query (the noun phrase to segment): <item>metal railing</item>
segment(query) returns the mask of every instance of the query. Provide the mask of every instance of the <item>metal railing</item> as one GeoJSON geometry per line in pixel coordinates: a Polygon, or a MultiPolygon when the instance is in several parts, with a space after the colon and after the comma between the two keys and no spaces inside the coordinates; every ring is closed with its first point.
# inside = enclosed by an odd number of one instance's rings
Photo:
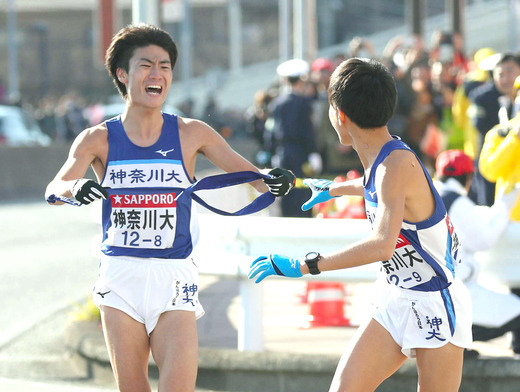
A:
{"type": "MultiPolygon", "coordinates": [[[[207,214],[199,214],[201,233],[197,254],[199,273],[240,280],[241,316],[238,329],[238,350],[263,351],[263,286],[247,279],[250,264],[256,257],[264,254],[277,253],[293,257],[301,257],[310,250],[325,252],[339,249],[367,236],[370,230],[369,222],[365,220],[343,219],[287,218],[259,216],[233,217],[229,218],[207,214]]],[[[482,273],[510,287],[520,287],[520,223],[512,223],[495,247],[491,250],[477,255],[482,264],[482,273]]],[[[328,271],[318,276],[306,275],[301,278],[307,280],[353,282],[371,282],[376,280],[379,262],[354,268],[335,271],[328,271]]]]}

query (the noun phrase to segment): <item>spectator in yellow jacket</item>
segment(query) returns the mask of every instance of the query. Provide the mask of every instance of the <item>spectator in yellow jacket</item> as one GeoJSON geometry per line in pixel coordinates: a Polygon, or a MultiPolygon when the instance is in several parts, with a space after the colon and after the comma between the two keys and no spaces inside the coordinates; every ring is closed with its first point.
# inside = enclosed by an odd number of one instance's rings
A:
{"type": "MultiPolygon", "coordinates": [[[[498,125],[492,128],[486,135],[479,161],[479,168],[482,175],[490,182],[495,182],[497,191],[503,187],[510,188],[520,181],[520,112],[517,112],[515,116],[508,122],[504,125],[498,125]]],[[[511,212],[511,219],[514,221],[520,221],[520,198],[511,212]]],[[[516,108],[520,100],[520,76],[515,79],[514,87],[517,91],[516,108]]]]}
{"type": "MultiPolygon", "coordinates": [[[[520,101],[520,76],[515,79],[514,88],[517,92],[513,111],[517,114],[505,124],[496,126],[487,132],[479,160],[479,168],[483,177],[492,182],[496,182],[496,193],[501,192],[505,186],[507,192],[520,182],[520,111],[518,110],[520,101]]],[[[520,197],[513,208],[510,216],[512,221],[520,222],[520,197]]],[[[512,344],[514,348],[520,346],[520,332],[516,331],[512,331],[512,344]]],[[[511,292],[520,297],[520,287],[510,287],[511,292]]]]}
{"type": "Polygon", "coordinates": [[[472,120],[468,114],[468,109],[470,108],[471,102],[468,97],[471,91],[480,86],[491,79],[492,75],[492,70],[484,60],[495,54],[494,50],[490,48],[484,47],[475,52],[471,65],[472,69],[465,75],[462,82],[455,90],[452,106],[453,121],[458,130],[462,130],[463,136],[463,149],[466,154],[473,158],[478,156],[478,151],[481,142],[479,133],[473,124],[472,120]]]}

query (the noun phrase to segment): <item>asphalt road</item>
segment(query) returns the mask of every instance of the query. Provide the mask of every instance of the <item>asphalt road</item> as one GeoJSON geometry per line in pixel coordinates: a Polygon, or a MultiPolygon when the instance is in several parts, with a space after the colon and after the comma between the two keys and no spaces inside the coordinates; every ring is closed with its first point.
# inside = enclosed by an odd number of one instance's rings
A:
{"type": "Polygon", "coordinates": [[[118,389],[101,387],[78,386],[70,383],[42,382],[29,381],[0,378],[0,390],[7,392],[116,392],[118,389]]]}
{"type": "Polygon", "coordinates": [[[2,300],[2,310],[0,314],[0,348],[20,334],[31,328],[47,316],[59,310],[77,303],[88,295],[97,275],[97,262],[91,251],[91,241],[100,231],[100,227],[91,217],[93,207],[86,206],[80,208],[71,206],[53,207],[42,201],[22,204],[0,204],[0,222],[1,227],[0,244],[0,296],[2,300]]]}
{"type": "MultiPolygon", "coordinates": [[[[0,295],[2,307],[0,314],[0,366],[2,370],[0,377],[0,392],[62,392],[113,392],[117,390],[113,382],[92,380],[63,360],[65,353],[62,336],[68,313],[75,305],[84,303],[97,276],[98,262],[92,251],[99,246],[100,226],[94,217],[99,214],[99,205],[76,207],[70,206],[52,207],[41,201],[17,203],[0,203],[0,295]]],[[[208,295],[225,292],[228,299],[214,309],[224,312],[229,303],[229,297],[237,294],[237,287],[230,291],[229,282],[212,282],[208,295]]],[[[236,342],[236,334],[210,334],[205,342],[209,346],[217,345],[217,340],[232,345],[236,342]]],[[[201,325],[203,330],[211,329],[210,323],[201,325]]],[[[156,380],[151,380],[152,386],[156,388],[156,380]]],[[[197,392],[209,392],[204,389],[197,392]]]]}

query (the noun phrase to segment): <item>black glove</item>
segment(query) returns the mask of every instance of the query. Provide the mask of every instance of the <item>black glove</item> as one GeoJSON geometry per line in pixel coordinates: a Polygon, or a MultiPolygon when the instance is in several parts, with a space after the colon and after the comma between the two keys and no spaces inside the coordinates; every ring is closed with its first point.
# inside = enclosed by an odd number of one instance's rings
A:
{"type": "Polygon", "coordinates": [[[72,194],[75,198],[78,201],[85,205],[89,204],[97,199],[108,198],[108,194],[104,188],[93,180],[85,179],[78,179],[74,184],[71,190],[72,194]]]}
{"type": "Polygon", "coordinates": [[[283,196],[287,195],[290,191],[295,186],[296,178],[292,171],[280,168],[275,168],[267,173],[275,178],[269,179],[263,179],[264,183],[268,186],[270,192],[276,197],[283,196]]]}

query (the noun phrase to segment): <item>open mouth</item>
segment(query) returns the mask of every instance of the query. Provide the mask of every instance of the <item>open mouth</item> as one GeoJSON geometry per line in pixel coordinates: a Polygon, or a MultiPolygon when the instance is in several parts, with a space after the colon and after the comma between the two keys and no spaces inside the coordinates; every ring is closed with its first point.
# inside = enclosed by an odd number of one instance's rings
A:
{"type": "Polygon", "coordinates": [[[151,86],[146,86],[146,88],[145,89],[148,94],[155,95],[160,95],[162,92],[163,88],[161,86],[153,85],[149,85],[151,86]]]}

